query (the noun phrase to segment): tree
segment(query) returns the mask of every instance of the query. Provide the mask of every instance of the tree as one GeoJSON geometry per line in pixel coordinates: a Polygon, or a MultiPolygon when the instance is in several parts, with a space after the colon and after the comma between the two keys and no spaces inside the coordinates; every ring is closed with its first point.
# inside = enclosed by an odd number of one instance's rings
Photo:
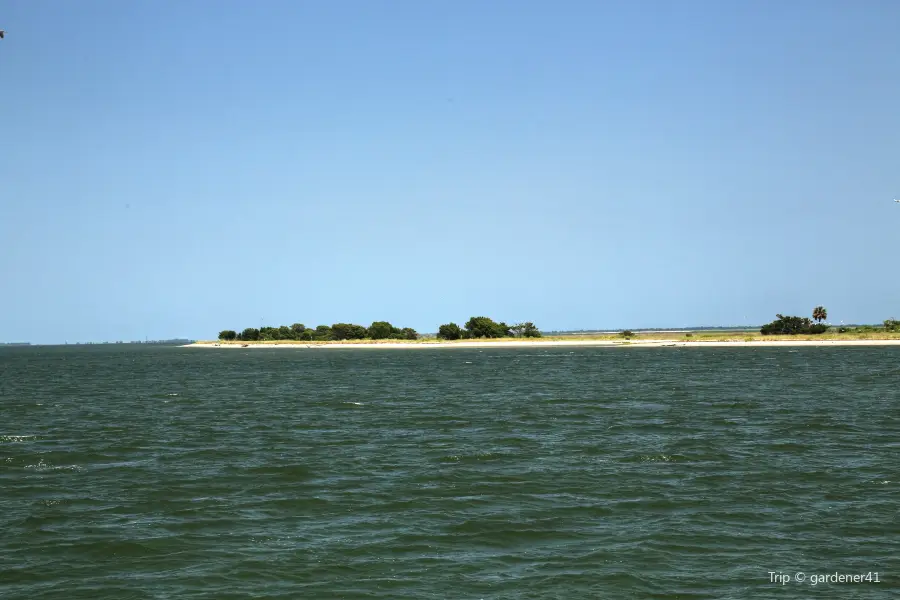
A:
{"type": "Polygon", "coordinates": [[[412,328],[404,328],[401,330],[401,334],[403,337],[403,339],[410,340],[414,340],[418,339],[418,335],[416,331],[412,328]]]}
{"type": "Polygon", "coordinates": [[[809,334],[820,334],[826,332],[829,326],[822,324],[813,324],[809,318],[794,316],[785,316],[777,313],[776,320],[761,327],[760,332],[764,335],[786,335],[809,334]]]}
{"type": "Polygon", "coordinates": [[[391,333],[393,333],[393,327],[389,322],[383,321],[378,322],[373,322],[367,330],[368,337],[374,340],[382,339],[386,339],[390,337],[391,333]]]}
{"type": "Polygon", "coordinates": [[[510,333],[515,337],[525,337],[532,338],[541,337],[541,333],[532,322],[525,322],[516,324],[509,328],[510,333]]]}
{"type": "Polygon", "coordinates": [[[624,330],[619,333],[620,336],[626,339],[629,339],[634,336],[634,335],[633,331],[629,330],[624,330]]]}
{"type": "Polygon", "coordinates": [[[366,337],[366,328],[356,324],[340,323],[336,323],[331,326],[332,337],[336,340],[345,340],[362,339],[366,337]]]}
{"type": "Polygon", "coordinates": [[[331,327],[324,325],[317,326],[314,334],[313,339],[317,341],[329,341],[334,339],[331,327]]]}
{"type": "Polygon", "coordinates": [[[448,340],[457,340],[461,338],[463,334],[462,329],[455,323],[451,322],[440,326],[437,335],[438,338],[448,340]]]}
{"type": "Polygon", "coordinates": [[[822,306],[818,306],[813,309],[812,318],[818,323],[827,319],[827,310],[822,306]]]}
{"type": "Polygon", "coordinates": [[[525,322],[524,327],[523,336],[529,338],[536,338],[543,337],[541,333],[535,325],[531,322],[525,322]]]}
{"type": "Polygon", "coordinates": [[[471,317],[465,326],[469,337],[474,338],[487,338],[502,337],[499,334],[500,325],[488,317],[481,316],[477,317],[471,317]]]}
{"type": "Polygon", "coordinates": [[[302,339],[303,334],[306,330],[305,324],[295,323],[290,326],[291,331],[292,335],[291,334],[291,339],[298,340],[302,339]]]}
{"type": "Polygon", "coordinates": [[[218,339],[225,341],[234,341],[237,337],[237,333],[232,330],[224,330],[219,333],[218,339]]]}
{"type": "Polygon", "coordinates": [[[360,340],[366,337],[366,328],[361,325],[355,325],[352,323],[336,323],[331,326],[331,337],[336,340],[360,340]]]}
{"type": "Polygon", "coordinates": [[[892,318],[884,321],[883,325],[886,331],[891,332],[900,332],[900,321],[892,318]]]}
{"type": "Polygon", "coordinates": [[[240,339],[244,341],[258,341],[260,338],[260,333],[259,329],[251,328],[245,328],[240,335],[240,339]]]}

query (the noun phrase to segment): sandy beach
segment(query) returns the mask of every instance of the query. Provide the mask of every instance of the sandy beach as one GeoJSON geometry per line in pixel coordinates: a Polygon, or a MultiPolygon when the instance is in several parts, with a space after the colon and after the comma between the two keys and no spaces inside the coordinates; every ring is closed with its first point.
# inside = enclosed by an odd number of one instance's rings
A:
{"type": "Polygon", "coordinates": [[[382,342],[348,343],[334,342],[314,344],[300,343],[271,344],[261,343],[224,343],[212,342],[188,344],[182,347],[191,348],[224,349],[274,349],[281,348],[322,350],[340,348],[385,349],[517,348],[550,347],[586,347],[590,346],[613,347],[763,347],[790,346],[900,346],[900,339],[876,340],[785,340],[723,341],[685,341],[640,339],[635,341],[601,340],[527,340],[428,342],[382,342]]]}

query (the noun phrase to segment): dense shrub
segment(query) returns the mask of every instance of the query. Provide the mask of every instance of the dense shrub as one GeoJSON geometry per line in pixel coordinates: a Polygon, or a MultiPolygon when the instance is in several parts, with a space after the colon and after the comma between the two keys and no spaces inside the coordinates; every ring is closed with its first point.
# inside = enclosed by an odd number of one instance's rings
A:
{"type": "Polygon", "coordinates": [[[471,317],[465,326],[468,338],[497,338],[508,337],[512,335],[510,328],[506,323],[502,322],[498,323],[487,317],[481,316],[471,317]]]}
{"type": "MultiPolygon", "coordinates": [[[[227,341],[235,340],[246,341],[294,340],[301,341],[336,341],[369,339],[416,340],[421,336],[411,327],[399,328],[386,321],[375,321],[368,327],[350,323],[336,323],[330,326],[321,324],[313,329],[297,322],[291,326],[248,328],[239,333],[231,330],[224,330],[219,333],[219,339],[227,341]]],[[[511,327],[503,322],[496,322],[486,317],[472,317],[466,324],[466,330],[451,322],[440,326],[437,337],[441,339],[453,340],[464,338],[495,338],[512,336],[521,337],[541,337],[541,333],[532,322],[521,323],[511,327]]]]}
{"type": "Polygon", "coordinates": [[[760,332],[764,335],[787,335],[810,334],[821,334],[828,330],[828,326],[823,324],[813,324],[809,318],[794,316],[785,316],[777,313],[776,320],[761,327],[760,332]]]}
{"type": "Polygon", "coordinates": [[[441,325],[436,336],[441,339],[450,340],[457,340],[462,338],[463,332],[461,328],[455,323],[451,322],[451,323],[441,325]]]}

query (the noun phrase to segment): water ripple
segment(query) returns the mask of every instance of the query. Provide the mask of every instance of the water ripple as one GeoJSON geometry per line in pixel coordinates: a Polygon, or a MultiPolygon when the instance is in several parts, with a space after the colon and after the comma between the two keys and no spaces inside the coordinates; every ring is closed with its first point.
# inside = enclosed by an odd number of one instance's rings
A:
{"type": "Polygon", "coordinates": [[[0,595],[13,598],[633,598],[888,598],[897,590],[900,544],[896,536],[900,381],[895,348],[609,349],[359,351],[351,348],[321,353],[291,349],[240,353],[123,346],[119,348],[32,348],[0,351],[0,563],[0,595]],[[768,573],[880,572],[883,584],[774,584],[768,573]]]}

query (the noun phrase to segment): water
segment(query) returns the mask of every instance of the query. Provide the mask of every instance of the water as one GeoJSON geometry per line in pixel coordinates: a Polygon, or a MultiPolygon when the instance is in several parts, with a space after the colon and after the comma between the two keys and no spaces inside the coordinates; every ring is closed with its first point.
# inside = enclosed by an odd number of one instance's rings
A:
{"type": "Polygon", "coordinates": [[[132,346],[0,349],[0,596],[7,598],[511,598],[889,598],[898,593],[900,545],[897,492],[900,487],[900,348],[593,348],[406,350],[327,349],[206,350],[132,346]],[[814,574],[877,572],[881,583],[809,583],[814,574]],[[807,581],[773,582],[771,572],[793,576],[802,570],[807,581]]]}

